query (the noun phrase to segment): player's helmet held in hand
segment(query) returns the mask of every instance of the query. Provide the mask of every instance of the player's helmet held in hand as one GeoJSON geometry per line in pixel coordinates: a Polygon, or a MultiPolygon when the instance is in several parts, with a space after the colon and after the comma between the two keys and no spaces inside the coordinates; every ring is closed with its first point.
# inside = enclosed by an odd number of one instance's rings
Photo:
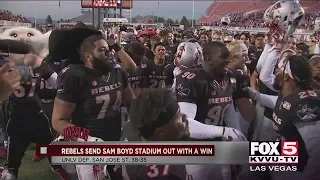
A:
{"type": "Polygon", "coordinates": [[[221,26],[222,30],[224,30],[228,29],[228,27],[231,22],[230,18],[227,16],[225,16],[221,18],[221,26]]]}
{"type": "Polygon", "coordinates": [[[292,34],[296,30],[299,25],[300,21],[301,21],[305,14],[304,10],[298,1],[294,0],[295,1],[290,1],[286,0],[288,1],[279,1],[274,4],[267,9],[264,14],[264,20],[267,24],[272,25],[276,25],[288,35],[292,34]]]}
{"type": "Polygon", "coordinates": [[[175,54],[174,62],[175,66],[185,68],[191,68],[191,69],[204,66],[203,65],[203,61],[204,61],[202,49],[200,45],[196,42],[195,43],[189,42],[184,42],[180,43],[177,49],[176,56],[175,54]]]}
{"type": "Polygon", "coordinates": [[[320,31],[320,17],[317,17],[315,20],[315,26],[314,30],[317,32],[318,31],[320,31]]]}

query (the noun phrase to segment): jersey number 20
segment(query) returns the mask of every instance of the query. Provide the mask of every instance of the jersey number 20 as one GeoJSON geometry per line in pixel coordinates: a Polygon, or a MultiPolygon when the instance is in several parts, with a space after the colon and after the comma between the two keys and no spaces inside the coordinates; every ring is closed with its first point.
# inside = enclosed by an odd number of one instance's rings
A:
{"type": "Polygon", "coordinates": [[[150,84],[149,88],[164,88],[165,86],[165,81],[164,80],[160,80],[152,79],[150,80],[150,84]]]}
{"type": "MultiPolygon", "coordinates": [[[[95,98],[96,102],[96,104],[100,104],[103,103],[103,104],[97,117],[97,119],[104,119],[106,115],[107,110],[110,102],[110,95],[108,94],[103,94],[105,95],[100,95],[95,98]]],[[[112,108],[115,110],[119,109],[122,103],[122,93],[119,91],[117,91],[116,94],[117,95],[115,103],[114,103],[112,108]]]]}

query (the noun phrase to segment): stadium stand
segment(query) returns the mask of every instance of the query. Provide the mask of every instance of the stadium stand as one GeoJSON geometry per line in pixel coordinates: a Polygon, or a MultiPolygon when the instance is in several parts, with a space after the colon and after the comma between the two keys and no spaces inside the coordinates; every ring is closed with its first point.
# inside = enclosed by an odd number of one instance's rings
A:
{"type": "Polygon", "coordinates": [[[31,23],[27,18],[21,15],[15,15],[11,12],[7,10],[0,10],[0,20],[10,21],[24,23],[31,23]]]}
{"type": "MultiPolygon", "coordinates": [[[[256,28],[264,27],[263,18],[262,20],[264,10],[276,1],[268,0],[269,1],[263,0],[254,0],[256,1],[248,0],[239,0],[237,1],[233,0],[227,1],[229,0],[217,0],[212,3],[206,11],[205,15],[201,16],[197,22],[198,25],[202,25],[219,26],[221,17],[228,15],[231,20],[230,26],[235,27],[251,27],[256,28]]],[[[301,24],[301,28],[312,28],[314,20],[319,14],[320,5],[320,1],[301,0],[300,3],[305,9],[308,12],[305,17],[301,24]]]]}

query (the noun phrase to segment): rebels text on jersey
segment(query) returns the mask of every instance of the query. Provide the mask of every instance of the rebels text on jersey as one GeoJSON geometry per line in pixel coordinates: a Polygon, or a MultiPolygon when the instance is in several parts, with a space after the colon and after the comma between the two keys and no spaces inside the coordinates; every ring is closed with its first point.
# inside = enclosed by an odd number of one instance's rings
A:
{"type": "Polygon", "coordinates": [[[141,88],[145,88],[143,87],[146,83],[146,78],[143,73],[143,69],[141,67],[141,66],[139,67],[134,71],[129,72],[128,70],[128,82],[132,89],[133,90],[134,90],[141,88]]]}
{"type": "Polygon", "coordinates": [[[192,180],[192,178],[188,175],[187,174],[185,165],[126,165],[128,166],[123,166],[123,174],[125,178],[123,179],[128,180],[192,180]]]}
{"type": "Polygon", "coordinates": [[[301,171],[308,161],[309,153],[312,153],[314,151],[314,147],[319,144],[320,132],[320,91],[304,90],[299,90],[283,98],[279,98],[274,109],[273,118],[273,126],[279,137],[279,140],[298,141],[299,163],[298,169],[301,171]]]}
{"type": "Polygon", "coordinates": [[[33,74],[32,81],[27,83],[21,83],[21,85],[14,91],[10,97],[10,110],[11,114],[20,113],[20,114],[24,112],[30,114],[35,113],[35,114],[39,113],[42,109],[41,102],[39,95],[39,94],[41,90],[41,79],[48,80],[54,72],[46,63],[42,63],[41,66],[37,67],[38,68],[33,69],[33,74]]]}
{"type": "Polygon", "coordinates": [[[164,88],[173,84],[173,80],[174,78],[173,74],[174,66],[171,64],[156,65],[153,60],[145,59],[142,62],[141,67],[143,70],[144,74],[146,77],[146,83],[145,87],[148,88],[164,88]]]}
{"type": "Polygon", "coordinates": [[[76,108],[72,115],[72,123],[77,126],[88,128],[91,136],[98,137],[106,141],[115,141],[120,139],[121,133],[121,120],[120,107],[122,103],[122,92],[128,85],[127,73],[120,67],[114,68],[110,72],[103,74],[98,71],[88,68],[83,65],[70,65],[61,72],[58,77],[58,89],[56,98],[68,102],[76,104],[76,108]]]}
{"type": "Polygon", "coordinates": [[[177,76],[176,79],[177,84],[176,87],[177,98],[178,102],[185,102],[195,104],[197,105],[197,111],[195,119],[201,122],[206,124],[217,125],[224,125],[224,117],[227,110],[233,100],[244,97],[248,97],[247,93],[241,91],[237,82],[237,78],[231,71],[227,71],[227,72],[224,78],[221,82],[217,82],[214,78],[202,69],[197,69],[186,71],[177,76]]]}

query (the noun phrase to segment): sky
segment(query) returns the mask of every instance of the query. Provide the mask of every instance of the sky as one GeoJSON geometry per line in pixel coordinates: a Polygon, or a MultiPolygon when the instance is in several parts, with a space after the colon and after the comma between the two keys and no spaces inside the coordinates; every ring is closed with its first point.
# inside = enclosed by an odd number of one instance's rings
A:
{"type": "MultiPolygon", "coordinates": [[[[80,0],[67,1],[61,0],[61,7],[59,8],[59,0],[29,1],[30,0],[18,1],[14,0],[8,1],[0,0],[0,9],[5,9],[9,10],[15,14],[20,14],[26,17],[36,17],[41,19],[45,19],[49,14],[54,20],[63,19],[70,19],[79,16],[81,13],[81,4],[80,0]]],[[[139,15],[152,15],[168,18],[177,19],[181,19],[182,16],[185,16],[189,19],[191,19],[193,15],[192,11],[193,1],[191,0],[183,1],[179,0],[173,1],[165,0],[167,1],[143,0],[133,0],[132,17],[139,15]],[[157,6],[159,1],[159,7],[157,6]]],[[[210,5],[214,1],[208,1],[194,0],[194,15],[195,19],[199,18],[202,15],[204,15],[206,10],[210,5]]],[[[124,15],[128,17],[131,15],[124,11],[124,15]]]]}

